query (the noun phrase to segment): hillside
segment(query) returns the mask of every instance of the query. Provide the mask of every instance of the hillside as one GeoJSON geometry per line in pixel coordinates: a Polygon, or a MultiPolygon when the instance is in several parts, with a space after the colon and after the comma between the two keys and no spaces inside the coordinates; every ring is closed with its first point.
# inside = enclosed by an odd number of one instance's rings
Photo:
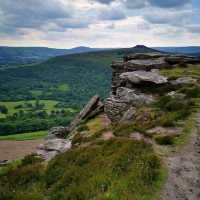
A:
{"type": "Polygon", "coordinates": [[[41,62],[55,56],[71,54],[88,52],[99,51],[103,49],[101,49],[85,47],[78,47],[70,49],[60,49],[41,47],[6,47],[0,46],[0,67],[10,66],[23,64],[27,64],[32,63],[41,62]]]}
{"type": "Polygon", "coordinates": [[[186,47],[154,47],[154,49],[156,49],[160,51],[172,53],[178,53],[188,55],[196,56],[200,56],[200,47],[198,46],[191,46],[186,47]]]}
{"type": "Polygon", "coordinates": [[[138,46],[134,48],[126,49],[111,50],[98,52],[69,55],[61,56],[49,59],[49,60],[40,64],[24,66],[8,69],[1,70],[0,77],[0,88],[1,92],[0,96],[0,100],[4,101],[23,100],[29,100],[37,98],[64,101],[70,104],[77,105],[82,105],[92,96],[97,92],[103,97],[107,95],[109,90],[111,77],[111,70],[108,66],[111,64],[112,60],[121,59],[123,55],[132,52],[132,53],[147,52],[152,52],[155,50],[144,47],[138,46]]]}
{"type": "Polygon", "coordinates": [[[152,52],[155,51],[143,46],[137,46],[137,47],[129,49],[110,50],[98,52],[85,53],[70,55],[66,55],[52,58],[40,64],[19,66],[7,69],[1,69],[0,78],[0,135],[7,135],[19,133],[24,133],[42,130],[46,130],[51,127],[56,125],[67,125],[76,112],[95,94],[98,93],[104,99],[109,93],[111,78],[111,69],[108,67],[114,59],[121,59],[124,54],[131,52],[152,52]],[[35,99],[40,100],[40,102],[36,106],[35,99]],[[52,106],[48,106],[51,104],[48,100],[52,102],[57,102],[52,106]]]}
{"type": "Polygon", "coordinates": [[[112,62],[112,88],[109,96],[103,103],[96,94],[67,127],[58,127],[50,130],[47,138],[37,149],[35,154],[27,156],[23,159],[9,163],[5,163],[0,169],[0,199],[17,200],[35,199],[40,200],[133,200],[199,200],[199,167],[200,161],[199,157],[200,145],[199,125],[200,101],[200,60],[196,58],[157,53],[126,55],[123,61],[112,62]]]}

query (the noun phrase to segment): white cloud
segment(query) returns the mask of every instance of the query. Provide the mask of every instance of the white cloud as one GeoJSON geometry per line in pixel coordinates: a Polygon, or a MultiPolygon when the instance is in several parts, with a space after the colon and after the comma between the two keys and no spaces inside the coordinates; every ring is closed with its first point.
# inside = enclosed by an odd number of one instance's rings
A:
{"type": "Polygon", "coordinates": [[[167,0],[163,1],[159,0],[79,0],[72,1],[68,0],[0,0],[0,43],[3,45],[14,45],[39,46],[43,45],[61,48],[83,45],[100,47],[107,46],[107,47],[132,46],[138,44],[142,44],[154,46],[158,45],[171,45],[180,44],[181,40],[190,44],[198,44],[200,39],[199,32],[200,17],[198,8],[193,8],[190,0],[167,0]]]}

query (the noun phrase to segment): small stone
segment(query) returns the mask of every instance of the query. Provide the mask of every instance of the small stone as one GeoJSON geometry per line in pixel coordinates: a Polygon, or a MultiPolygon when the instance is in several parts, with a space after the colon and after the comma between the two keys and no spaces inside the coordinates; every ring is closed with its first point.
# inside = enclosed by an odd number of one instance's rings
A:
{"type": "Polygon", "coordinates": [[[191,77],[182,77],[180,78],[179,78],[170,82],[172,85],[176,85],[187,84],[195,84],[197,81],[198,80],[191,77]]]}

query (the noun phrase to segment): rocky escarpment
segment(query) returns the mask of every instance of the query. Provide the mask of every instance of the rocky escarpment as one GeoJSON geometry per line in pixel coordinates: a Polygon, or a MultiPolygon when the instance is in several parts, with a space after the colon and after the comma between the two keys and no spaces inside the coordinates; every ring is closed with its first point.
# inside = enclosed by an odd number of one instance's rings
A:
{"type": "Polygon", "coordinates": [[[159,69],[172,69],[178,66],[185,67],[189,64],[193,64],[200,63],[199,58],[190,57],[179,55],[173,55],[158,53],[150,53],[144,54],[138,53],[140,54],[136,54],[125,56],[123,62],[113,62],[112,67],[113,72],[112,83],[112,91],[110,96],[105,102],[105,111],[108,116],[112,122],[117,122],[129,120],[134,117],[134,110],[142,105],[142,106],[150,104],[155,100],[158,94],[154,93],[152,96],[150,89],[155,88],[161,89],[166,86],[183,84],[194,83],[196,80],[190,77],[182,77],[175,80],[169,81],[168,78],[159,74],[159,69]],[[148,90],[144,92],[144,87],[148,90]]]}
{"type": "MultiPolygon", "coordinates": [[[[47,138],[44,144],[39,146],[38,149],[37,154],[41,155],[44,159],[49,160],[58,154],[66,151],[72,147],[72,143],[71,141],[76,133],[81,131],[76,131],[80,124],[95,116],[103,111],[113,124],[122,123],[137,122],[140,127],[147,122],[152,120],[152,108],[147,107],[158,101],[161,97],[166,95],[171,98],[174,98],[184,103],[185,94],[180,93],[173,90],[175,87],[179,87],[181,85],[194,84],[198,81],[195,77],[183,76],[173,79],[170,78],[160,73],[161,70],[165,69],[173,71],[177,66],[185,69],[187,65],[200,63],[199,58],[189,57],[180,55],[171,55],[159,53],[144,53],[146,54],[139,53],[125,56],[123,62],[113,62],[112,67],[113,72],[112,83],[112,90],[110,96],[102,103],[99,96],[94,95],[80,113],[73,120],[68,127],[56,127],[50,130],[47,138]],[[139,111],[139,108],[147,106],[143,111],[139,111]]],[[[181,131],[175,128],[163,128],[161,124],[156,124],[155,122],[154,127],[148,126],[146,132],[149,135],[153,135],[155,132],[164,137],[172,136],[177,137],[181,131]]],[[[157,118],[165,116],[165,112],[160,111],[161,115],[153,111],[157,118]]],[[[134,131],[131,135],[132,137],[141,138],[142,133],[139,137],[134,131]]],[[[112,131],[108,131],[108,133],[112,133],[112,131]]]]}

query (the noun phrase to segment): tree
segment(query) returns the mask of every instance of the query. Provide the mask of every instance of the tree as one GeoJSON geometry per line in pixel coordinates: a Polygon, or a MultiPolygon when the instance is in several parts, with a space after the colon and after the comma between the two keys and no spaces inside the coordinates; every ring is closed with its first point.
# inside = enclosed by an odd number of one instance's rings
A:
{"type": "Polygon", "coordinates": [[[7,114],[8,112],[8,108],[4,105],[0,105],[0,112],[4,114],[7,114]]]}

